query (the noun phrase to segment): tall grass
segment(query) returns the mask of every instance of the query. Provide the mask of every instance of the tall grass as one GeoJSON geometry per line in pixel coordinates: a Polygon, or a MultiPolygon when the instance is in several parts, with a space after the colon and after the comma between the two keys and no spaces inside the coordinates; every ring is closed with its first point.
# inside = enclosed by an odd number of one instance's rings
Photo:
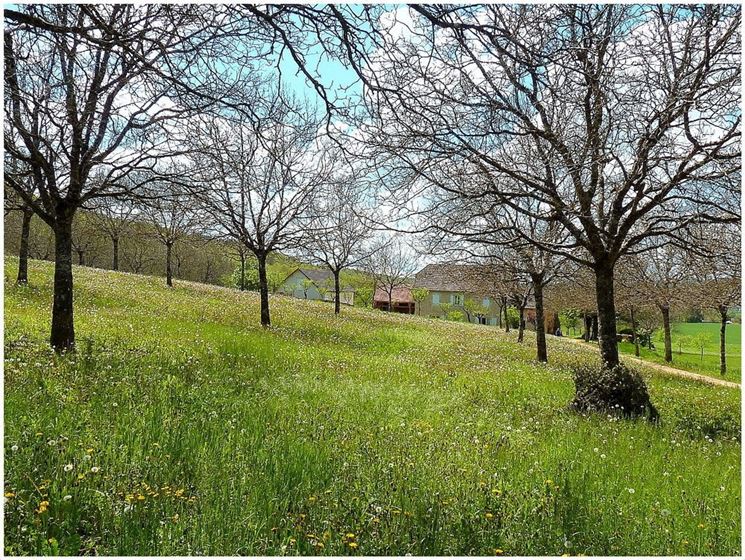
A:
{"type": "Polygon", "coordinates": [[[565,410],[572,393],[569,367],[596,356],[575,344],[551,341],[549,366],[534,363],[530,335],[522,346],[495,328],[348,309],[337,319],[328,304],[273,297],[273,328],[258,328],[258,298],[253,294],[178,282],[170,291],[158,279],[76,268],[78,353],[57,357],[46,346],[51,289],[51,265],[32,261],[29,287],[13,286],[15,259],[5,259],[5,552],[9,554],[503,554],[508,555],[599,554],[736,555],[740,553],[740,392],[655,374],[649,378],[651,395],[663,418],[663,425],[578,416],[565,410]]]}

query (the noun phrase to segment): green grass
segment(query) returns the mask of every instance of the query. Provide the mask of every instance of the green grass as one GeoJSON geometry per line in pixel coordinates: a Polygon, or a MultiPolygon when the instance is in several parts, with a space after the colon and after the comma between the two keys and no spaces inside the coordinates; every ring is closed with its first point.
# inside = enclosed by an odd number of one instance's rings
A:
{"type": "Polygon", "coordinates": [[[505,555],[611,554],[640,555],[740,555],[740,392],[646,371],[651,394],[664,420],[660,426],[570,413],[571,365],[595,359],[595,353],[569,341],[550,340],[550,366],[534,363],[530,332],[524,346],[495,328],[345,308],[339,319],[327,304],[272,297],[272,329],[260,329],[257,294],[177,282],[170,291],[162,280],[76,267],[77,356],[58,357],[47,349],[52,266],[32,260],[29,287],[14,287],[16,259],[5,262],[5,553],[12,554],[230,555],[234,554],[505,555]]]}
{"type": "MultiPolygon", "coordinates": [[[[656,331],[653,340],[655,348],[651,350],[644,348],[640,348],[640,357],[650,361],[694,372],[738,382],[741,380],[741,324],[728,324],[726,330],[727,372],[723,377],[720,373],[719,338],[720,325],[716,323],[674,323],[671,329],[671,335],[673,354],[673,361],[669,365],[664,359],[664,336],[662,330],[656,331]],[[700,349],[693,340],[700,335],[706,343],[703,356],[700,349]]],[[[634,354],[634,344],[622,341],[619,345],[619,349],[623,354],[634,354]]]]}

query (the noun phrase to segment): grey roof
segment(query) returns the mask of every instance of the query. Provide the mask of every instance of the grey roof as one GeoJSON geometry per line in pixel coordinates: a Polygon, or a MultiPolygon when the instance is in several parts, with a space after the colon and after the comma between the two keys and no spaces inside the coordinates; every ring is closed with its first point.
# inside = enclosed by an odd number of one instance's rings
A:
{"type": "Polygon", "coordinates": [[[317,269],[299,268],[298,270],[305,276],[309,279],[315,283],[333,282],[333,275],[330,270],[326,269],[317,269]]]}
{"type": "Polygon", "coordinates": [[[438,264],[429,264],[416,274],[414,286],[418,288],[425,288],[431,291],[442,291],[484,293],[488,292],[488,275],[484,267],[476,265],[438,264]]]}
{"type": "MultiPolygon", "coordinates": [[[[288,278],[298,271],[314,283],[317,287],[321,284],[328,283],[329,286],[333,287],[334,278],[332,272],[327,269],[298,268],[289,275],[288,278]]],[[[354,291],[352,287],[347,285],[348,286],[341,286],[341,291],[354,291]]]]}

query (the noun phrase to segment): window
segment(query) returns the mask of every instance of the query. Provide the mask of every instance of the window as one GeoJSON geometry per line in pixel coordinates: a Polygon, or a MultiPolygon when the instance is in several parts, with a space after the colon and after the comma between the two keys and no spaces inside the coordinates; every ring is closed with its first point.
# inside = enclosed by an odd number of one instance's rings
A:
{"type": "Polygon", "coordinates": [[[452,297],[452,304],[455,305],[462,305],[463,301],[463,297],[462,294],[453,294],[452,297]]]}
{"type": "Polygon", "coordinates": [[[440,302],[440,294],[436,292],[433,292],[432,295],[432,303],[435,304],[439,304],[440,302]]]}

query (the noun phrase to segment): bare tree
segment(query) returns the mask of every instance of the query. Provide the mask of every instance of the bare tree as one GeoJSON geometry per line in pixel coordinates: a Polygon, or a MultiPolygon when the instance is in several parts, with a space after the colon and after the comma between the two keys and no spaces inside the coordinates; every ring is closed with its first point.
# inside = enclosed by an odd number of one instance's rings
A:
{"type": "Polygon", "coordinates": [[[140,274],[156,260],[147,246],[140,242],[126,239],[122,246],[122,258],[127,269],[136,274],[140,274]]]}
{"type": "Polygon", "coordinates": [[[332,181],[329,186],[316,196],[314,200],[313,220],[308,229],[308,235],[303,241],[303,253],[314,262],[326,266],[334,276],[334,310],[336,315],[340,314],[341,271],[360,264],[372,254],[377,247],[370,244],[371,234],[369,215],[371,211],[365,201],[365,195],[351,175],[332,181]]]}
{"type": "Polygon", "coordinates": [[[201,183],[194,193],[204,211],[211,217],[216,231],[234,239],[255,255],[258,265],[262,326],[270,326],[269,287],[267,276],[267,258],[270,252],[298,248],[310,222],[313,196],[328,180],[330,167],[318,142],[318,122],[306,111],[279,89],[264,96],[271,102],[266,107],[256,107],[256,112],[263,111],[260,118],[252,119],[233,114],[230,118],[203,118],[192,134],[195,166],[199,170],[201,183]]]}
{"type": "Polygon", "coordinates": [[[742,277],[740,243],[741,232],[739,228],[718,225],[694,228],[691,246],[700,250],[688,252],[690,270],[693,271],[698,283],[696,293],[698,301],[715,309],[719,315],[720,321],[720,373],[724,376],[727,372],[726,345],[726,327],[730,318],[729,313],[730,308],[741,303],[741,287],[742,277]]]}
{"type": "Polygon", "coordinates": [[[135,205],[133,201],[122,198],[101,198],[96,200],[91,208],[96,223],[99,231],[106,235],[111,240],[112,246],[112,270],[118,271],[120,266],[120,244],[123,237],[127,234],[132,222],[132,215],[135,209],[135,205]]]}
{"type": "Polygon", "coordinates": [[[86,213],[78,212],[75,217],[72,229],[72,236],[71,243],[73,251],[78,254],[78,265],[83,266],[94,266],[96,259],[95,250],[99,247],[100,239],[96,234],[98,230],[97,225],[92,219],[90,213],[86,213]]]}
{"type": "Polygon", "coordinates": [[[636,307],[641,307],[638,302],[640,300],[655,306],[661,314],[664,336],[664,359],[668,362],[672,362],[671,317],[671,310],[689,300],[688,293],[693,284],[692,272],[685,252],[671,242],[662,246],[653,246],[650,250],[631,255],[620,262],[617,274],[620,278],[619,283],[626,288],[626,292],[633,291],[631,310],[634,309],[633,300],[637,300],[636,307]]]}
{"type": "Polygon", "coordinates": [[[152,184],[154,195],[143,200],[140,204],[141,213],[152,227],[153,236],[165,247],[165,261],[166,283],[168,287],[173,287],[173,265],[174,247],[194,232],[197,226],[204,223],[202,215],[199,211],[193,198],[179,185],[168,182],[157,182],[152,184]]]}
{"type": "Polygon", "coordinates": [[[366,260],[366,268],[368,272],[374,279],[374,287],[383,290],[388,297],[388,311],[393,311],[393,293],[396,288],[409,286],[417,267],[416,261],[406,245],[397,238],[391,239],[381,239],[374,250],[366,260]]]}
{"type": "MultiPolygon", "coordinates": [[[[560,272],[566,275],[570,272],[566,258],[546,249],[546,245],[561,246],[566,240],[568,234],[558,221],[548,222],[534,218],[529,208],[538,209],[538,204],[528,198],[522,201],[523,208],[527,207],[527,211],[519,212],[504,206],[487,194],[481,193],[476,197],[469,197],[467,185],[458,185],[451,193],[439,189],[428,193],[428,203],[417,214],[419,227],[427,231],[430,242],[427,251],[431,253],[436,247],[447,252],[465,254],[482,262],[489,262],[493,270],[501,272],[501,285],[505,288],[499,296],[504,311],[510,299],[521,315],[518,340],[522,343],[524,326],[523,315],[529,296],[535,300],[536,348],[538,361],[547,362],[544,292],[547,286],[560,272]],[[531,241],[540,240],[540,245],[531,241]]],[[[472,182],[474,177],[467,177],[466,182],[472,182]]]]}
{"type": "MultiPolygon", "coordinates": [[[[5,10],[4,50],[5,72],[5,148],[7,156],[31,170],[39,197],[32,197],[13,168],[5,167],[4,180],[55,233],[54,295],[50,342],[57,351],[73,350],[75,339],[73,314],[72,223],[77,210],[95,198],[131,195],[140,185],[125,180],[138,171],[152,169],[160,158],[172,155],[171,143],[177,131],[169,125],[189,111],[172,100],[183,100],[198,88],[202,77],[193,46],[213,35],[220,24],[194,25],[196,10],[154,5],[136,7],[131,5],[26,5],[5,10]],[[90,181],[96,173],[100,180],[90,181]]],[[[217,82],[212,71],[209,83],[217,82]]]]}
{"type": "MultiPolygon", "coordinates": [[[[4,190],[4,215],[8,215],[10,211],[17,211],[21,213],[21,223],[19,253],[19,262],[16,283],[20,285],[28,284],[28,271],[29,243],[31,227],[31,223],[34,213],[33,208],[11,188],[6,184],[4,190]]],[[[16,186],[26,189],[29,198],[35,198],[37,190],[33,183],[34,177],[29,177],[24,180],[20,176],[16,186]]],[[[5,163],[6,166],[15,164],[12,160],[5,163]]]]}

